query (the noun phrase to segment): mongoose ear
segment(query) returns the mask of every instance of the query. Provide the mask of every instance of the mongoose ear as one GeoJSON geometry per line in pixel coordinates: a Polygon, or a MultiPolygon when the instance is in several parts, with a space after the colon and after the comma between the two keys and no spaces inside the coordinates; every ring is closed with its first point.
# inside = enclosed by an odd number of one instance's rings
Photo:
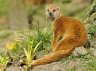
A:
{"type": "Polygon", "coordinates": [[[48,4],[47,6],[46,4],[45,9],[45,15],[47,15],[48,4]]]}
{"type": "Polygon", "coordinates": [[[49,5],[46,5],[45,8],[45,10],[47,10],[49,5]]]}
{"type": "Polygon", "coordinates": [[[45,12],[46,17],[47,16],[47,12],[45,12]]]}
{"type": "Polygon", "coordinates": [[[60,8],[58,4],[57,6],[57,10],[60,10],[60,8]]]}

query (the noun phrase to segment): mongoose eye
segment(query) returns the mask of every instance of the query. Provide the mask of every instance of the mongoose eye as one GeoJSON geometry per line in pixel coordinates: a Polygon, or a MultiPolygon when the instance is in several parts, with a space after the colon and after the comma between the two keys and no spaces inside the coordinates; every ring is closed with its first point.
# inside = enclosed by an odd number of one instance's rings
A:
{"type": "Polygon", "coordinates": [[[53,9],[53,13],[54,12],[57,10],[53,9]]]}
{"type": "Polygon", "coordinates": [[[47,11],[49,12],[49,8],[47,11]]]}

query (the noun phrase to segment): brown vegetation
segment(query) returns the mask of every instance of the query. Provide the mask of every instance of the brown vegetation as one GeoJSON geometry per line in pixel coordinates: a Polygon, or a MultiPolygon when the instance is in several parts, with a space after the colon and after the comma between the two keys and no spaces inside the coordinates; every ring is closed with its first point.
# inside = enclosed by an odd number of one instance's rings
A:
{"type": "Polygon", "coordinates": [[[52,3],[53,0],[28,0],[28,3],[35,5],[40,5],[50,3],[52,3]]]}

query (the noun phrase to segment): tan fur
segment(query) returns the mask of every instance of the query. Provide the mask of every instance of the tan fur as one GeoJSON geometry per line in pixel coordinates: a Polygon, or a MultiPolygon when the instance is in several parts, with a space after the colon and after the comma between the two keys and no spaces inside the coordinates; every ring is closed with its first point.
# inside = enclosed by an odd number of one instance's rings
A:
{"type": "MultiPolygon", "coordinates": [[[[56,61],[62,58],[62,57],[66,57],[66,56],[70,55],[75,48],[76,47],[81,46],[85,44],[87,40],[87,35],[86,30],[83,24],[79,21],[73,18],[69,17],[65,17],[61,14],[59,14],[58,17],[56,16],[53,24],[52,27],[54,35],[53,46],[53,53],[45,56],[32,62],[32,66],[40,65],[49,63],[55,61],[56,61]]],[[[53,9],[52,6],[51,8],[53,9]]],[[[56,9],[57,11],[57,6],[56,9]]],[[[50,10],[50,7],[49,8],[50,10]]]]}

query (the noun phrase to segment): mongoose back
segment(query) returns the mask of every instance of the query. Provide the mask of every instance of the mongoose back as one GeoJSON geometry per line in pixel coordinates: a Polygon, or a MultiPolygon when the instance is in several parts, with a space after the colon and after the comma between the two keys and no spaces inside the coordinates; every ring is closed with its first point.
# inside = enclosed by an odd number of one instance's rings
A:
{"type": "Polygon", "coordinates": [[[75,19],[70,17],[66,17],[61,13],[60,8],[58,5],[53,4],[51,5],[46,6],[46,15],[52,20],[53,20],[52,28],[54,36],[53,41],[53,47],[52,49],[53,53],[45,56],[32,62],[32,66],[41,65],[46,64],[51,62],[56,61],[71,54],[73,50],[77,47],[78,48],[80,46],[82,46],[86,43],[87,39],[87,33],[85,28],[83,24],[84,23],[82,23],[79,21],[75,19]]]}

